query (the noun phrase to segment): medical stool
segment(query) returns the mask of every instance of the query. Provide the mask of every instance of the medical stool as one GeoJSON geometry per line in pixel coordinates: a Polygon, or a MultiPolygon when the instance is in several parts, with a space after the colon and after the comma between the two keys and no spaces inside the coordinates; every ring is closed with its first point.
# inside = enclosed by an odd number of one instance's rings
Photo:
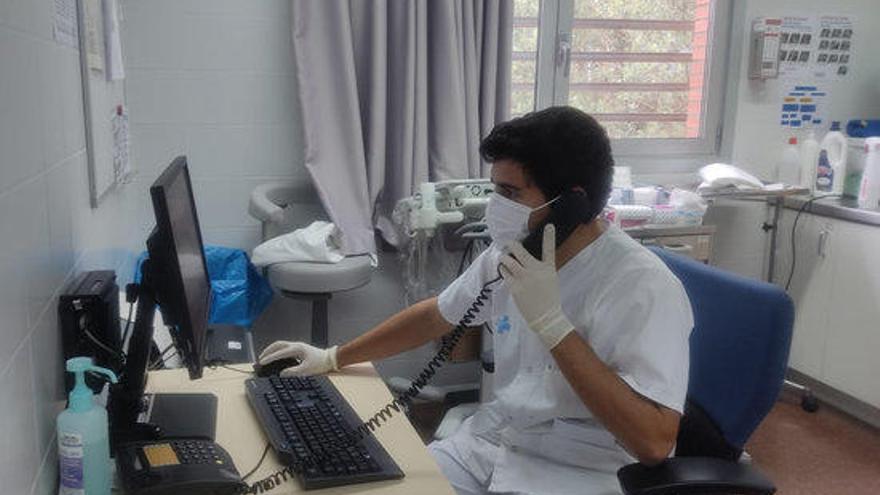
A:
{"type": "MultiPolygon", "coordinates": [[[[266,268],[266,273],[271,285],[287,298],[310,301],[312,314],[311,329],[311,344],[324,349],[328,344],[328,303],[334,293],[355,289],[370,282],[373,269],[369,255],[346,256],[340,263],[288,262],[273,264],[266,268]]],[[[279,182],[259,185],[251,194],[248,213],[262,223],[262,237],[264,241],[306,226],[314,220],[328,220],[318,197],[310,186],[292,182],[279,182]]]]}

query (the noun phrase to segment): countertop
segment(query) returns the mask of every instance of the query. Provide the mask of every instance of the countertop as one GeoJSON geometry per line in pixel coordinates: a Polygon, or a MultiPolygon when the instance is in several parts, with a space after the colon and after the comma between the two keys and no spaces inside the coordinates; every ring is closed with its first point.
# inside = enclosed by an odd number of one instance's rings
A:
{"type": "MultiPolygon", "coordinates": [[[[845,198],[836,197],[834,198],[825,198],[815,200],[811,205],[807,206],[805,211],[812,214],[822,216],[869,225],[880,226],[880,210],[874,210],[858,209],[856,200],[845,198]]],[[[785,208],[796,210],[801,208],[810,200],[810,196],[802,196],[788,196],[783,199],[785,208]]],[[[775,201],[775,198],[769,201],[775,201]]]]}

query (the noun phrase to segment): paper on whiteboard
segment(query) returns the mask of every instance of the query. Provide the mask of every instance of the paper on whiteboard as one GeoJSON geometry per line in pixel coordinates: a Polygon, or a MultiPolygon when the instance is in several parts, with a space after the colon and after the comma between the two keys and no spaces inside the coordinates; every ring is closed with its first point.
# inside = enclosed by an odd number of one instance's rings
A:
{"type": "Polygon", "coordinates": [[[104,71],[104,49],[103,28],[101,6],[101,0],[84,0],[83,4],[84,8],[84,17],[85,43],[88,66],[90,69],[99,73],[104,71]]]}
{"type": "Polygon", "coordinates": [[[53,38],[58,44],[72,48],[78,49],[78,34],[77,23],[76,0],[54,0],[54,11],[53,38]]]}
{"type": "Polygon", "coordinates": [[[112,81],[124,79],[124,73],[118,10],[117,0],[103,0],[103,14],[106,52],[106,63],[107,67],[106,74],[108,81],[112,81]]]}
{"type": "Polygon", "coordinates": [[[119,105],[112,119],[112,156],[113,162],[114,184],[121,184],[126,183],[131,179],[132,173],[130,159],[130,146],[129,121],[127,111],[122,105],[119,105]]]}

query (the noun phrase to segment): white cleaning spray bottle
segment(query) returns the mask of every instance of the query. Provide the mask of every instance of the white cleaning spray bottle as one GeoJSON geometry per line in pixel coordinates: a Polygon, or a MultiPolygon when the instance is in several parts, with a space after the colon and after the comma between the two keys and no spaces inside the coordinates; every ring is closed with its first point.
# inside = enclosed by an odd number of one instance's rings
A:
{"type": "Polygon", "coordinates": [[[799,148],[801,172],[800,174],[801,186],[809,189],[812,193],[815,189],[816,181],[816,172],[819,154],[819,144],[816,139],[814,131],[810,130],[806,138],[802,140],[799,148]]]}
{"type": "Polygon", "coordinates": [[[800,156],[796,137],[791,137],[784,149],[777,167],[776,180],[784,184],[789,185],[797,186],[801,184],[800,176],[801,172],[800,167],[800,156]]]}
{"type": "Polygon", "coordinates": [[[847,157],[848,143],[845,136],[840,131],[840,122],[832,122],[831,130],[823,137],[820,147],[816,171],[816,190],[826,193],[842,194],[845,180],[845,172],[847,157]]]}
{"type": "Polygon", "coordinates": [[[92,390],[86,386],[84,376],[87,371],[104,375],[113,383],[117,383],[117,377],[112,371],[94,365],[91,358],[80,357],[67,360],[66,370],[75,374],[76,385],[69,395],[68,408],[60,413],[57,419],[57,435],[59,459],[60,487],[59,495],[109,495],[111,491],[111,462],[110,458],[108,418],[106,410],[95,403],[92,390]]]}

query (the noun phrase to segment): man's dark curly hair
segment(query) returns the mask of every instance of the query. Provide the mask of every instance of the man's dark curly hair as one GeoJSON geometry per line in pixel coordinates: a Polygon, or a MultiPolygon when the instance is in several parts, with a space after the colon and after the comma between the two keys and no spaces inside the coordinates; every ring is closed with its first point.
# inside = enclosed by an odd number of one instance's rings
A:
{"type": "Polygon", "coordinates": [[[563,106],[544,109],[496,125],[480,146],[480,154],[485,161],[492,162],[508,159],[522,164],[527,175],[549,199],[578,186],[586,193],[590,209],[585,220],[590,220],[600,213],[605,205],[611,190],[614,163],[609,139],[605,130],[593,117],[572,107],[563,106]]]}

